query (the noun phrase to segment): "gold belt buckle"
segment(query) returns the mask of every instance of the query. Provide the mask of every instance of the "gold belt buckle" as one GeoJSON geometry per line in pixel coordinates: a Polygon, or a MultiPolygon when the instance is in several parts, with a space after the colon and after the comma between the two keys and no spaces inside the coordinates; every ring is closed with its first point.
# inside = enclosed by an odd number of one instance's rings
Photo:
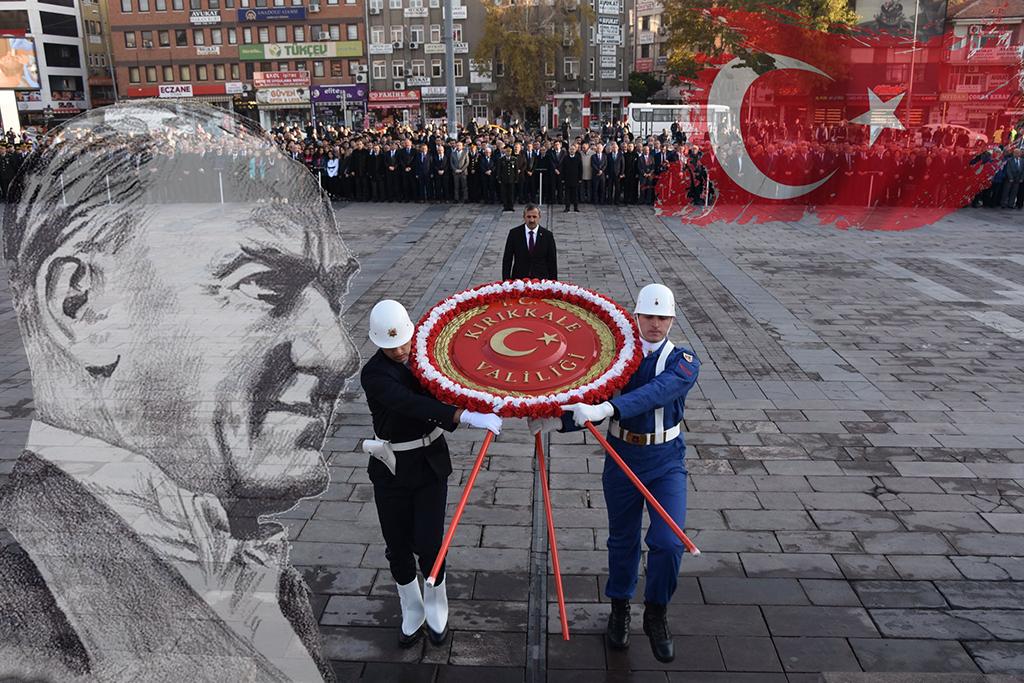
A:
{"type": "Polygon", "coordinates": [[[628,442],[635,445],[646,445],[646,441],[647,439],[646,435],[642,434],[629,433],[628,442]]]}

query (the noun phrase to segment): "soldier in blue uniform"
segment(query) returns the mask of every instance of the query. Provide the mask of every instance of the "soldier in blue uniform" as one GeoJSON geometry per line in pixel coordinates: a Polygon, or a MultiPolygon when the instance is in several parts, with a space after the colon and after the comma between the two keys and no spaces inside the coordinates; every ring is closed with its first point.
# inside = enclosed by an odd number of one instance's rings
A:
{"type": "Polygon", "coordinates": [[[434,586],[425,586],[422,594],[417,578],[417,563],[424,576],[428,576],[442,544],[448,480],[452,467],[443,431],[453,431],[460,423],[500,434],[502,419],[496,415],[473,412],[442,403],[429,395],[406,365],[410,355],[414,327],[403,305],[391,299],[377,302],[369,315],[369,338],[379,348],[362,369],[361,382],[371,412],[375,439],[363,441],[362,449],[371,456],[368,468],[392,577],[396,581],[402,612],[399,646],[407,648],[418,642],[425,623],[430,641],[437,646],[447,639],[448,606],[443,563],[434,586]]]}
{"type": "MultiPolygon", "coordinates": [[[[561,432],[609,418],[608,441],[681,529],[685,524],[687,471],[684,463],[685,445],[682,433],[685,397],[697,380],[700,362],[691,350],[675,346],[666,338],[675,318],[674,294],[662,284],[649,284],[640,291],[634,311],[641,334],[644,359],[620,394],[599,405],[568,404],[561,424],[548,420],[530,425],[534,431],[561,427],[561,432]]],[[[640,559],[644,498],[613,459],[606,456],[602,480],[609,519],[608,555],[609,575],[604,592],[613,604],[606,631],[609,646],[615,650],[629,647],[630,601],[636,589],[640,559]]],[[[664,663],[674,660],[674,647],[667,619],[667,606],[675,590],[684,544],[656,512],[649,509],[650,524],[645,538],[648,549],[643,624],[655,657],[664,663]]]]}

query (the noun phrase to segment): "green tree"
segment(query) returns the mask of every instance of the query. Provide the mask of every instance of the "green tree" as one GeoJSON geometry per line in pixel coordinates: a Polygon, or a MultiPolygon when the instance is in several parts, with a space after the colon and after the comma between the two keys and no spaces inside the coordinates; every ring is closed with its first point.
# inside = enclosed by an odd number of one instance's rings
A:
{"type": "Polygon", "coordinates": [[[500,108],[517,113],[525,121],[527,108],[539,108],[545,100],[548,92],[544,82],[553,78],[545,75],[544,63],[556,64],[560,47],[566,56],[581,57],[584,42],[580,39],[580,26],[594,13],[587,5],[576,0],[555,0],[554,4],[538,3],[508,4],[504,2],[486,5],[486,14],[482,38],[475,45],[472,56],[478,72],[484,75],[493,75],[496,62],[502,64],[501,75],[493,77],[499,85],[496,95],[496,103],[500,108]]]}
{"type": "Polygon", "coordinates": [[[631,102],[641,103],[648,102],[650,97],[662,89],[664,85],[664,81],[658,79],[654,74],[650,73],[632,72],[629,77],[629,87],[631,95],[631,102]]]}
{"type": "Polygon", "coordinates": [[[776,21],[799,24],[804,27],[824,32],[843,32],[856,23],[858,17],[847,0],[779,0],[773,3],[762,0],[718,0],[710,4],[706,0],[662,0],[665,9],[663,16],[669,37],[667,41],[668,71],[675,81],[696,76],[702,66],[698,56],[716,57],[725,54],[734,55],[761,73],[771,67],[771,58],[763,54],[750,52],[745,46],[746,38],[742,33],[710,15],[707,10],[711,7],[759,14],[776,21]]]}

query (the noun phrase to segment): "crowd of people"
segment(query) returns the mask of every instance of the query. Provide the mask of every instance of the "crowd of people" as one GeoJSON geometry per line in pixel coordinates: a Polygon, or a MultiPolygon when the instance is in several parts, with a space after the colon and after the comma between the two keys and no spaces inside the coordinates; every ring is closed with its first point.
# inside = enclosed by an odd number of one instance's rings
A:
{"type": "Polygon", "coordinates": [[[449,138],[446,127],[392,125],[378,130],[358,131],[329,127],[279,127],[270,132],[284,153],[305,164],[331,195],[341,200],[389,202],[467,202],[489,204],[502,203],[504,210],[513,210],[515,204],[536,203],[559,204],[578,210],[579,204],[654,204],[657,178],[688,152],[683,134],[678,133],[640,138],[620,122],[607,122],[598,129],[573,136],[566,127],[557,132],[544,129],[528,131],[515,124],[507,129],[494,125],[479,127],[472,123],[449,138]]]}
{"type": "MultiPolygon", "coordinates": [[[[808,125],[756,118],[746,125],[744,139],[735,128],[720,131],[714,155],[705,134],[686,136],[678,123],[659,135],[637,136],[622,122],[607,122],[591,131],[554,130],[469,123],[450,137],[445,127],[396,125],[360,131],[329,125],[281,126],[266,132],[273,144],[258,155],[223,144],[204,145],[201,139],[181,142],[172,153],[191,157],[178,181],[195,187],[197,195],[232,194],[231,185],[241,175],[254,180],[278,176],[284,171],[274,147],[309,168],[325,191],[338,200],[364,202],[447,202],[501,204],[506,211],[525,204],[563,205],[568,212],[583,203],[611,205],[655,205],[658,193],[675,204],[713,205],[720,195],[716,182],[724,171],[744,188],[752,176],[766,187],[760,195],[770,198],[785,185],[801,186],[831,175],[837,176],[829,185],[829,202],[856,205],[970,206],[1016,208],[1024,207],[1024,161],[1018,128],[999,128],[986,137],[959,126],[924,126],[913,133],[887,130],[887,137],[871,143],[868,127],[846,123],[808,125]],[[964,172],[991,175],[993,183],[976,193],[964,194],[964,172]],[[220,174],[222,184],[207,182],[220,174]]],[[[37,144],[49,144],[53,136],[18,135],[12,130],[0,137],[0,189],[5,193],[29,153],[37,144]]]]}

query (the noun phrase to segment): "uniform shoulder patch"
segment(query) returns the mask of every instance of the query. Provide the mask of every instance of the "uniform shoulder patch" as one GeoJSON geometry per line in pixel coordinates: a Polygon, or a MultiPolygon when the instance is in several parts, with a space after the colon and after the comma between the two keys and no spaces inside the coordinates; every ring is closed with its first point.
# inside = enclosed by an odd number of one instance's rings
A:
{"type": "Polygon", "coordinates": [[[694,357],[690,354],[683,351],[682,356],[686,362],[691,363],[694,361],[694,357]]]}

